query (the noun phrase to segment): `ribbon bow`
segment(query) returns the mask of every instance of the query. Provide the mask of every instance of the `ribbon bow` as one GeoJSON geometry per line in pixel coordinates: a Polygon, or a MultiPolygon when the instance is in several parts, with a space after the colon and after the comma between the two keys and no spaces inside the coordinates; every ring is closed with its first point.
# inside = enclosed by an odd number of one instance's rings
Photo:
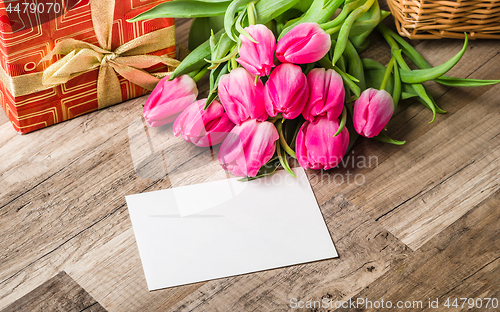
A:
{"type": "Polygon", "coordinates": [[[90,2],[94,29],[100,46],[74,39],[64,39],[56,44],[54,48],[42,61],[50,60],[56,54],[66,55],[43,71],[42,84],[46,86],[53,86],[65,83],[75,77],[99,67],[99,72],[97,84],[97,95],[99,109],[118,103],[122,101],[121,89],[117,73],[131,82],[148,90],[152,90],[163,76],[164,77],[169,73],[148,73],[143,69],[159,64],[164,64],[170,67],[178,67],[179,61],[165,56],[145,55],[145,54],[164,49],[175,44],[175,38],[173,26],[149,33],[132,40],[111,51],[111,39],[115,0],[95,0],[90,2]]]}

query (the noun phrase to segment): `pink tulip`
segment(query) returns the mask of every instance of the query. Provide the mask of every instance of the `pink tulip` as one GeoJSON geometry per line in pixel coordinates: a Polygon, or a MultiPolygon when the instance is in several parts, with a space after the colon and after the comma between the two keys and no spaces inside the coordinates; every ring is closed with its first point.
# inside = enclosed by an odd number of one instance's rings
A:
{"type": "Polygon", "coordinates": [[[278,113],[282,113],[285,119],[293,119],[301,114],[308,99],[309,93],[309,89],[306,77],[299,66],[287,63],[278,66],[271,74],[266,84],[266,94],[265,107],[267,112],[271,117],[275,117],[278,113]]]}
{"type": "Polygon", "coordinates": [[[195,82],[191,77],[184,75],[169,81],[169,76],[162,79],[157,85],[145,103],[143,111],[143,115],[147,123],[151,127],[159,127],[174,121],[177,117],[186,107],[195,102],[198,95],[198,90],[195,82]]]}
{"type": "Polygon", "coordinates": [[[271,30],[264,25],[258,24],[260,25],[251,25],[245,29],[248,33],[257,43],[253,42],[243,35],[239,35],[242,42],[239,52],[240,57],[235,60],[253,75],[260,76],[268,76],[274,66],[274,55],[276,44],[276,40],[271,30]]]}
{"type": "Polygon", "coordinates": [[[316,23],[302,23],[293,28],[277,42],[276,57],[283,63],[291,63],[300,64],[313,63],[323,58],[330,49],[331,45],[331,40],[329,35],[316,23]]]}
{"type": "Polygon", "coordinates": [[[303,114],[304,118],[309,121],[312,122],[316,116],[327,116],[328,120],[334,120],[339,118],[343,109],[345,98],[345,92],[342,79],[340,75],[332,69],[326,70],[323,68],[318,68],[310,71],[307,77],[310,90],[309,99],[304,109],[303,114]]]}
{"type": "Polygon", "coordinates": [[[338,136],[334,137],[339,128],[340,122],[337,120],[330,121],[326,116],[321,116],[316,118],[313,122],[306,121],[299,130],[296,143],[296,149],[297,159],[301,167],[305,169],[309,168],[314,169],[323,169],[327,170],[337,166],[341,161],[347,150],[349,143],[349,134],[347,128],[344,128],[338,136]]]}
{"type": "Polygon", "coordinates": [[[192,104],[185,109],[174,122],[173,127],[174,134],[177,138],[180,134],[184,140],[192,143],[200,147],[214,146],[222,142],[235,125],[229,119],[222,106],[218,101],[214,100],[207,110],[204,109],[207,99],[202,99],[192,104]]]}
{"type": "Polygon", "coordinates": [[[226,138],[222,144],[219,153],[219,162],[223,168],[238,176],[244,176],[255,177],[261,167],[269,161],[275,152],[276,142],[279,137],[277,130],[272,123],[266,121],[260,122],[252,119],[244,122],[240,125],[235,126],[226,138]]]}
{"type": "Polygon", "coordinates": [[[394,112],[394,103],[392,97],[387,91],[370,88],[364,91],[361,95],[359,99],[354,102],[353,121],[356,132],[361,135],[370,138],[378,135],[385,127],[391,118],[394,112]]]}
{"type": "Polygon", "coordinates": [[[248,119],[256,119],[260,121],[263,121],[269,118],[265,108],[264,99],[265,88],[260,78],[255,86],[255,76],[251,75],[248,71],[243,68],[236,68],[231,71],[230,74],[223,75],[220,80],[218,87],[219,97],[231,121],[238,125],[247,120],[248,119]]]}

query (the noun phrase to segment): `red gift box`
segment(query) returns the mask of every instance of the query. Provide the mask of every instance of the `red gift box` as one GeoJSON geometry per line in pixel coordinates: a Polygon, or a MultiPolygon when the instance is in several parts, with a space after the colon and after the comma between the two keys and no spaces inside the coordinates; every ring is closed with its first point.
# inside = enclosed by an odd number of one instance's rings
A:
{"type": "MultiPolygon", "coordinates": [[[[23,6],[16,8],[20,11],[14,11],[16,1],[0,2],[0,101],[16,131],[24,134],[85,114],[110,105],[146,94],[149,90],[131,82],[116,72],[121,92],[121,101],[108,102],[103,106],[98,93],[99,68],[95,68],[79,73],[63,84],[41,87],[40,78],[43,72],[58,60],[63,59],[63,54],[51,57],[56,44],[70,38],[95,45],[95,50],[102,48],[102,42],[96,34],[100,24],[95,28],[91,8],[91,3],[87,0],[80,1],[74,0],[73,8],[68,7],[69,0],[59,0],[62,6],[58,17],[54,7],[50,14],[27,10],[23,13],[23,6]],[[39,86],[32,86],[34,79],[39,86]],[[48,56],[49,61],[41,61],[48,56]]],[[[116,0],[113,18],[109,22],[111,34],[108,50],[96,58],[100,60],[101,56],[106,56],[112,66],[118,64],[112,61],[117,57],[113,52],[119,47],[145,35],[161,30],[163,39],[168,31],[170,41],[163,40],[161,49],[138,54],[175,57],[175,32],[173,19],[157,19],[128,23],[127,20],[167,0],[116,0]]],[[[168,67],[162,63],[140,68],[148,72],[165,72],[168,67]]],[[[107,4],[109,0],[92,0],[107,4]]]]}

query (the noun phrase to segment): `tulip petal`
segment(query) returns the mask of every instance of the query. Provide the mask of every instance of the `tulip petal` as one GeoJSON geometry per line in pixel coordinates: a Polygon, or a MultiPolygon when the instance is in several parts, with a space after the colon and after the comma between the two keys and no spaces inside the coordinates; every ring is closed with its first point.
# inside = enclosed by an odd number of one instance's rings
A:
{"type": "Polygon", "coordinates": [[[274,153],[276,141],[278,140],[279,136],[274,125],[267,121],[261,122],[254,120],[248,120],[239,125],[234,127],[232,131],[227,136],[221,146],[219,153],[219,162],[222,167],[236,175],[243,176],[256,176],[260,168],[269,161],[274,153]]]}
{"type": "Polygon", "coordinates": [[[280,65],[272,72],[266,85],[266,102],[265,104],[266,110],[270,116],[274,117],[279,112],[283,113],[283,117],[286,119],[293,119],[301,114],[307,102],[309,95],[309,89],[306,76],[302,73],[302,69],[296,65],[286,63],[280,65]]]}
{"type": "Polygon", "coordinates": [[[347,128],[344,128],[339,136],[335,137],[333,136],[337,131],[340,124],[338,120],[331,121],[325,116],[317,117],[314,122],[305,122],[298,133],[296,147],[297,158],[301,166],[305,168],[318,169],[323,169],[327,170],[337,166],[341,161],[345,154],[349,143],[349,136],[347,128]]]}
{"type": "Polygon", "coordinates": [[[243,68],[237,68],[232,70],[229,74],[222,76],[219,82],[219,97],[231,121],[236,124],[240,124],[248,119],[256,119],[260,121],[266,120],[268,116],[266,112],[264,101],[264,95],[265,89],[263,83],[259,78],[257,81],[257,85],[255,85],[255,76],[251,75],[248,71],[243,68]]]}
{"type": "Polygon", "coordinates": [[[260,25],[251,25],[245,29],[250,36],[259,43],[255,43],[251,41],[245,35],[239,35],[242,42],[239,52],[240,57],[236,61],[240,64],[253,75],[261,76],[265,76],[269,75],[271,68],[275,66],[273,58],[276,44],[276,40],[271,30],[264,25],[258,24],[260,25]]]}
{"type": "Polygon", "coordinates": [[[145,104],[143,111],[143,115],[149,126],[156,127],[164,125],[173,122],[186,107],[193,103],[198,95],[196,84],[193,79],[186,75],[184,75],[170,81],[168,76],[161,80],[151,94],[145,104]]]}
{"type": "Polygon", "coordinates": [[[316,23],[301,23],[293,28],[284,36],[279,40],[277,45],[276,56],[281,62],[286,63],[286,62],[298,64],[314,63],[319,60],[330,50],[331,44],[330,36],[316,23]]]}
{"type": "Polygon", "coordinates": [[[394,103],[390,94],[384,90],[376,90],[371,88],[364,91],[354,105],[353,120],[356,132],[366,137],[371,138],[378,135],[388,123],[394,112],[394,103]]]}
{"type": "Polygon", "coordinates": [[[206,147],[215,145],[221,143],[234,125],[229,119],[222,106],[218,101],[214,100],[208,109],[204,110],[207,99],[202,99],[192,104],[181,113],[174,123],[173,127],[174,135],[177,136],[182,135],[182,138],[186,141],[201,147],[206,147]]]}

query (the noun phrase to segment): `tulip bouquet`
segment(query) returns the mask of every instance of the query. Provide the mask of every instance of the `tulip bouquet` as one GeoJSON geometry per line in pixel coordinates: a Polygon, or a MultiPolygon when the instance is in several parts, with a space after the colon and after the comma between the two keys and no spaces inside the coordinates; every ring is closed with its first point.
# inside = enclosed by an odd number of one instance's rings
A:
{"type": "Polygon", "coordinates": [[[377,0],[175,0],[161,4],[135,17],[132,21],[166,17],[194,17],[189,40],[191,52],[171,75],[161,80],[146,102],[144,108],[144,117],[149,125],[154,127],[173,122],[174,135],[203,148],[221,143],[218,159],[224,169],[247,180],[271,174],[280,166],[293,175],[289,162],[293,158],[305,169],[330,169],[336,167],[359,135],[392,144],[404,144],[385,135],[384,130],[400,100],[416,97],[433,113],[432,123],[438,113],[445,113],[436,104],[422,83],[430,80],[449,86],[481,86],[500,82],[496,80],[466,79],[444,76],[460,59],[467,48],[467,38],[462,50],[447,62],[432,68],[415,49],[381,22],[389,13],[380,9],[377,0]],[[380,32],[391,47],[392,58],[386,66],[374,60],[360,58],[359,52],[369,47],[369,35],[375,28],[380,32]],[[196,82],[209,74],[210,89],[208,97],[197,101],[198,93],[196,82]],[[403,54],[420,69],[412,70],[403,58],[403,54]]]}

